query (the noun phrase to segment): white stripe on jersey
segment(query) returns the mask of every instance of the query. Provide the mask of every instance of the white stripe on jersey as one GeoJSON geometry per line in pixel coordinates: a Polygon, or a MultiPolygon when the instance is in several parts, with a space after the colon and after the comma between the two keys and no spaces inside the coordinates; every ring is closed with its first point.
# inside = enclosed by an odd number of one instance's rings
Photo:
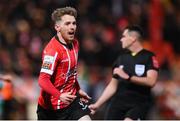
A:
{"type": "MultiPolygon", "coordinates": [[[[78,53],[76,54],[75,48],[73,44],[72,43],[73,49],[73,50],[76,62],[75,61],[76,64],[74,65],[77,65],[78,57],[78,53]]],[[[76,75],[78,74],[74,73],[74,79],[76,79],[76,75]]],[[[74,81],[74,83],[75,83],[75,82],[74,81]]]]}
{"type": "Polygon", "coordinates": [[[53,71],[54,70],[54,66],[58,53],[56,51],[54,58],[54,60],[52,64],[51,70],[53,71]]]}
{"type": "Polygon", "coordinates": [[[73,49],[75,57],[75,58],[77,64],[78,57],[78,53],[76,54],[75,48],[73,44],[72,45],[74,49],[73,49]]]}
{"type": "Polygon", "coordinates": [[[53,71],[51,70],[41,68],[41,71],[39,72],[43,72],[51,75],[53,74],[53,71]]]}
{"type": "MultiPolygon", "coordinates": [[[[71,64],[71,61],[69,53],[66,47],[63,45],[63,46],[66,51],[68,58],[69,62],[68,60],[68,66],[67,75],[69,73],[71,64]]],[[[66,78],[65,83],[67,81],[68,77],[66,75],[66,78]]]]}

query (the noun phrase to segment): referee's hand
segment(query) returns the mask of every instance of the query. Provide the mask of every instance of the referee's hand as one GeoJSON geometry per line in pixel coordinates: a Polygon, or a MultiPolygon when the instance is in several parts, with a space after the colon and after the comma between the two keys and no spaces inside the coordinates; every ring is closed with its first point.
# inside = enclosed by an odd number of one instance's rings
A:
{"type": "Polygon", "coordinates": [[[113,71],[113,74],[117,74],[122,78],[126,80],[129,79],[129,75],[122,70],[124,69],[122,69],[118,67],[119,68],[115,68],[113,71]]]}

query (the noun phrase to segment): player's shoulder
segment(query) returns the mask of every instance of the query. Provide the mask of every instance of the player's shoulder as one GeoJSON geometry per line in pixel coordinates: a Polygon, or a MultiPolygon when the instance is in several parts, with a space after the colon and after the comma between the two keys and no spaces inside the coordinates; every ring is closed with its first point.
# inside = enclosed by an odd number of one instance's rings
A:
{"type": "Polygon", "coordinates": [[[51,52],[52,53],[57,52],[56,46],[57,46],[56,40],[55,37],[52,37],[49,42],[48,42],[44,48],[44,52],[51,52]]]}
{"type": "Polygon", "coordinates": [[[56,36],[52,37],[47,45],[48,46],[56,46],[57,45],[56,42],[57,41],[55,37],[56,36]]]}
{"type": "Polygon", "coordinates": [[[52,48],[56,49],[60,47],[62,44],[57,38],[55,35],[54,38],[53,36],[47,44],[46,47],[48,48],[52,48]]]}

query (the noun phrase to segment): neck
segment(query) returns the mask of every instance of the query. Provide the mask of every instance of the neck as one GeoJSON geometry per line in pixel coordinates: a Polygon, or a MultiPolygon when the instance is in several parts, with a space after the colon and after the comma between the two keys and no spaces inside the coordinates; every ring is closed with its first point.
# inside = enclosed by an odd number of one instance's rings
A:
{"type": "Polygon", "coordinates": [[[132,45],[129,49],[132,53],[136,53],[140,52],[143,48],[140,43],[136,43],[135,45],[135,42],[133,47],[132,45]]]}
{"type": "Polygon", "coordinates": [[[64,44],[68,44],[67,43],[62,36],[60,32],[58,32],[57,35],[59,39],[60,42],[64,44]]]}

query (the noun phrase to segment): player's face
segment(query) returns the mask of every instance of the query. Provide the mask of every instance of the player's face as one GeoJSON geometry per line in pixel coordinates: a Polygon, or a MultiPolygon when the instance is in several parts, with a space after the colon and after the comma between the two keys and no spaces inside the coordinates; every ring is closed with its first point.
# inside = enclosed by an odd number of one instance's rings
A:
{"type": "Polygon", "coordinates": [[[68,42],[68,43],[73,41],[74,39],[75,34],[76,30],[76,26],[77,28],[76,24],[76,20],[74,16],[69,15],[66,15],[62,16],[60,21],[56,23],[56,26],[59,26],[58,30],[57,28],[56,30],[61,33],[62,36],[65,41],[68,42]]]}
{"type": "Polygon", "coordinates": [[[120,41],[122,42],[122,48],[127,48],[127,49],[133,44],[134,40],[134,39],[131,35],[130,37],[129,33],[127,29],[123,32],[122,37],[120,41]]]}

